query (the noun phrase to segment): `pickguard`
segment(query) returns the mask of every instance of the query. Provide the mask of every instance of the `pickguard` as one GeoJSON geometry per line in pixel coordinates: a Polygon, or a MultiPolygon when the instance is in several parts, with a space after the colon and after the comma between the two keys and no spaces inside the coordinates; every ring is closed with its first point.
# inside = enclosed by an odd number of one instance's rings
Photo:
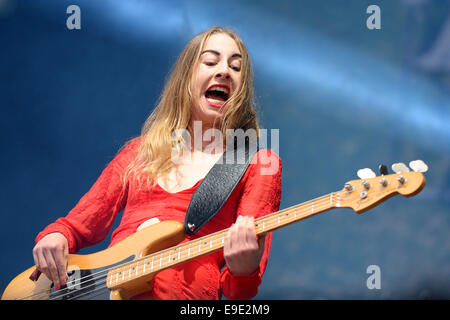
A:
{"type": "Polygon", "coordinates": [[[106,285],[106,280],[109,269],[134,260],[136,255],[133,255],[115,264],[95,269],[81,269],[69,271],[68,274],[69,278],[66,285],[62,286],[59,290],[55,290],[53,284],[50,289],[49,300],[110,300],[110,296],[111,290],[106,285]]]}

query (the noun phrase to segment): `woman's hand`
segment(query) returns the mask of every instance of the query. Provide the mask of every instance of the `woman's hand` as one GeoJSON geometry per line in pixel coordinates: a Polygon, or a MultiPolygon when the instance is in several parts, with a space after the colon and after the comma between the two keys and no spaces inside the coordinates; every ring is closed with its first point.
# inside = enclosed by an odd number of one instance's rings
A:
{"type": "Polygon", "coordinates": [[[33,250],[33,256],[35,264],[39,270],[47,276],[54,284],[55,289],[57,290],[64,285],[68,278],[66,269],[68,258],[68,242],[64,235],[60,233],[51,233],[41,239],[36,245],[33,250]]]}
{"type": "Polygon", "coordinates": [[[225,238],[224,247],[224,257],[229,270],[233,275],[249,275],[256,271],[260,263],[264,250],[265,235],[257,239],[254,223],[254,217],[241,216],[237,219],[236,223],[231,226],[225,238]]]}

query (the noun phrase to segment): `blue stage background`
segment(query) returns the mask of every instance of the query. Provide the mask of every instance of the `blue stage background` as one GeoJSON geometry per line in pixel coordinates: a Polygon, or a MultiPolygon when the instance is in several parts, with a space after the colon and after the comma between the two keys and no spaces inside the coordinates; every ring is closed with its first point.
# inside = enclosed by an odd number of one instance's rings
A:
{"type": "MultiPolygon", "coordinates": [[[[450,1],[281,0],[275,1],[180,1],[46,0],[34,1],[0,0],[0,96],[2,153],[1,216],[0,248],[1,254],[0,288],[2,292],[13,277],[33,264],[32,251],[35,235],[47,225],[68,212],[89,189],[126,139],[139,135],[141,126],[155,105],[170,69],[185,44],[197,33],[215,25],[230,27],[243,37],[251,53],[255,71],[255,84],[262,128],[279,130],[279,153],[283,161],[283,190],[281,208],[286,208],[341,188],[346,181],[356,179],[357,169],[368,167],[376,171],[378,165],[422,159],[428,164],[427,184],[422,193],[412,198],[395,197],[360,216],[348,209],[334,210],[276,231],[268,267],[256,299],[413,299],[450,298],[450,26],[450,1]],[[66,26],[67,6],[77,4],[81,10],[81,30],[69,30],[66,26]],[[366,25],[368,6],[374,4],[381,8],[381,29],[369,30],[366,25]],[[368,290],[366,268],[377,264],[381,271],[381,289],[368,290]]],[[[88,254],[107,247],[111,233],[104,242],[81,251],[88,254]]]]}

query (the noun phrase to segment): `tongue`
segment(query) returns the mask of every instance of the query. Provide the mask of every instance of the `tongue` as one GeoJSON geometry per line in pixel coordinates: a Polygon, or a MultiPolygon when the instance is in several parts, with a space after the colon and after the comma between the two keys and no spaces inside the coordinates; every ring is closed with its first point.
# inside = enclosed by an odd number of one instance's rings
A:
{"type": "Polygon", "coordinates": [[[206,95],[206,97],[212,99],[216,100],[225,101],[225,100],[222,95],[214,93],[209,93],[209,91],[206,95]]]}

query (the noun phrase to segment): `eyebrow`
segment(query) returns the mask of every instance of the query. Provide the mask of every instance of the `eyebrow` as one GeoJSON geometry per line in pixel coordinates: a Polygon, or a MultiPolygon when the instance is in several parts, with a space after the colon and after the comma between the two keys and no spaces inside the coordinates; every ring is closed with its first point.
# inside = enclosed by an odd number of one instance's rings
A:
{"type": "MultiPolygon", "coordinates": [[[[218,56],[220,56],[220,53],[218,51],[207,49],[209,50],[205,50],[200,54],[202,55],[207,52],[212,53],[218,56]]],[[[234,53],[231,57],[232,58],[236,57],[241,58],[242,58],[242,55],[238,53],[234,53]]]]}

